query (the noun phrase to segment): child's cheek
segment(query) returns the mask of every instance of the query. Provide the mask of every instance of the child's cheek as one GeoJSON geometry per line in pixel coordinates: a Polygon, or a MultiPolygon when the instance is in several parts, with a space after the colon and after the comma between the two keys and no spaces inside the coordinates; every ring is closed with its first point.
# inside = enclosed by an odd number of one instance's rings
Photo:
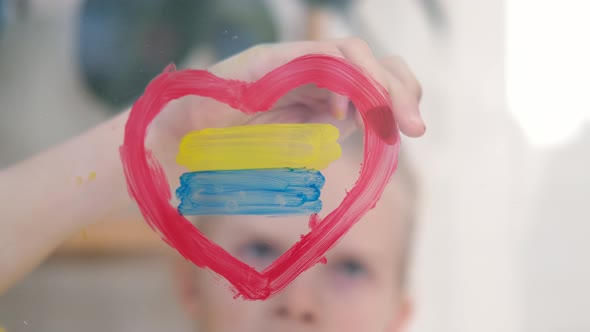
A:
{"type": "Polygon", "coordinates": [[[210,277],[205,291],[203,304],[205,311],[205,320],[208,321],[212,331],[232,331],[242,323],[249,315],[248,311],[251,303],[238,299],[234,299],[231,291],[227,283],[210,277]]]}
{"type": "Polygon", "coordinates": [[[346,303],[350,301],[355,301],[367,295],[367,293],[371,287],[371,281],[366,278],[350,276],[337,271],[327,269],[327,271],[324,271],[323,286],[325,290],[326,296],[342,301],[346,303]]]}
{"type": "Polygon", "coordinates": [[[336,274],[331,276],[331,286],[335,292],[341,292],[345,295],[348,294],[352,294],[362,292],[362,289],[366,287],[366,280],[360,280],[336,274]]]}

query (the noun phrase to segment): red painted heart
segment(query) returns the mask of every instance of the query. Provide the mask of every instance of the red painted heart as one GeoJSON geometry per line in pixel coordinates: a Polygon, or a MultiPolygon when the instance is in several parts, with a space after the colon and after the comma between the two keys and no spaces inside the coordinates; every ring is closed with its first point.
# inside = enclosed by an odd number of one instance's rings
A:
{"type": "Polygon", "coordinates": [[[396,168],[399,143],[399,133],[393,117],[391,101],[385,89],[367,75],[359,68],[342,58],[323,55],[307,55],[298,58],[270,72],[255,82],[245,82],[223,79],[203,70],[188,70],[176,71],[174,66],[170,66],[147,86],[145,92],[133,106],[126,124],[124,142],[120,152],[130,194],[137,203],[147,223],[171,246],[187,259],[200,267],[207,267],[227,279],[233,286],[237,296],[242,296],[246,299],[266,299],[283,289],[301,273],[321,261],[324,254],[364,215],[375,206],[396,168]],[[189,95],[210,97],[248,114],[268,111],[279,98],[294,88],[312,82],[318,86],[348,97],[354,104],[361,115],[365,125],[365,138],[364,161],[357,181],[338,207],[321,220],[317,214],[310,215],[310,232],[262,272],[257,271],[234,257],[218,245],[207,238],[170,204],[171,192],[163,169],[159,163],[145,147],[145,140],[150,123],[170,101],[189,95]]]}

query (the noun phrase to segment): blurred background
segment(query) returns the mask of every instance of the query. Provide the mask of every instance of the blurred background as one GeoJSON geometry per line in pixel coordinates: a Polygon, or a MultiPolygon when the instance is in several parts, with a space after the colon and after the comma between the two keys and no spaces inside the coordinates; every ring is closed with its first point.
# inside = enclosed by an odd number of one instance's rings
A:
{"type": "MultiPolygon", "coordinates": [[[[461,0],[265,0],[231,1],[0,0],[0,167],[8,166],[88,129],[130,106],[151,78],[171,61],[183,67],[202,67],[261,42],[358,36],[367,40],[379,55],[398,54],[404,57],[424,85],[422,112],[429,129],[423,139],[404,139],[403,151],[414,163],[422,182],[422,206],[412,266],[412,290],[417,306],[409,332],[441,331],[458,332],[489,331],[590,331],[590,263],[590,174],[590,106],[586,91],[590,74],[584,32],[590,31],[583,9],[573,7],[574,1],[557,2],[461,0]]],[[[131,209],[116,220],[106,220],[82,232],[64,244],[49,260],[0,298],[0,331],[19,331],[187,331],[191,330],[173,292],[167,249],[131,209]]]]}

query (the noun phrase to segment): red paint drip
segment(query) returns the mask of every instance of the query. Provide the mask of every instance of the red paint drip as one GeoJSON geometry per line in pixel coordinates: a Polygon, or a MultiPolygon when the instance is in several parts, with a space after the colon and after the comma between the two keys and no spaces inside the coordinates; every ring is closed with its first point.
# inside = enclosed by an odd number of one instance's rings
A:
{"type": "Polygon", "coordinates": [[[312,230],[316,228],[320,222],[321,220],[318,214],[317,213],[313,213],[310,217],[309,224],[309,228],[312,230]]]}
{"type": "Polygon", "coordinates": [[[147,223],[161,236],[163,240],[196,265],[209,268],[225,278],[232,284],[236,295],[248,299],[266,299],[282,290],[301,273],[323,259],[326,252],[363,216],[376,204],[397,166],[399,135],[393,117],[391,101],[385,89],[369,77],[359,68],[342,58],[323,55],[306,55],[298,58],[270,72],[256,82],[251,83],[222,79],[204,70],[188,70],[176,71],[173,65],[169,66],[148,85],[144,93],[133,106],[126,125],[124,143],[120,150],[129,193],[137,203],[147,223]],[[148,126],[159,113],[170,101],[189,95],[210,97],[248,114],[268,111],[279,98],[294,88],[310,83],[348,97],[356,106],[365,122],[365,139],[364,160],[357,182],[336,209],[332,211],[320,222],[317,215],[310,216],[311,231],[261,273],[235,258],[218,245],[208,239],[170,204],[170,187],[160,164],[144,146],[148,126]]]}

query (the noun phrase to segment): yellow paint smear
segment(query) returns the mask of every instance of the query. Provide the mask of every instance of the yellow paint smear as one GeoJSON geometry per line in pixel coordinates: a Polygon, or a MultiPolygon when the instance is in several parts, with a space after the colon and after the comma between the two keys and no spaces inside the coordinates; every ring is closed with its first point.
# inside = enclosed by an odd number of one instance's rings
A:
{"type": "Polygon", "coordinates": [[[95,179],[97,174],[95,173],[97,172],[94,171],[90,172],[88,179],[89,182],[95,179]]]}
{"type": "Polygon", "coordinates": [[[296,168],[324,169],[333,161],[338,159],[341,154],[341,148],[337,141],[339,132],[337,128],[329,124],[266,124],[223,128],[211,128],[192,132],[186,135],[182,140],[179,147],[179,153],[176,160],[179,165],[187,167],[190,171],[277,168],[287,167],[296,168]]]}

